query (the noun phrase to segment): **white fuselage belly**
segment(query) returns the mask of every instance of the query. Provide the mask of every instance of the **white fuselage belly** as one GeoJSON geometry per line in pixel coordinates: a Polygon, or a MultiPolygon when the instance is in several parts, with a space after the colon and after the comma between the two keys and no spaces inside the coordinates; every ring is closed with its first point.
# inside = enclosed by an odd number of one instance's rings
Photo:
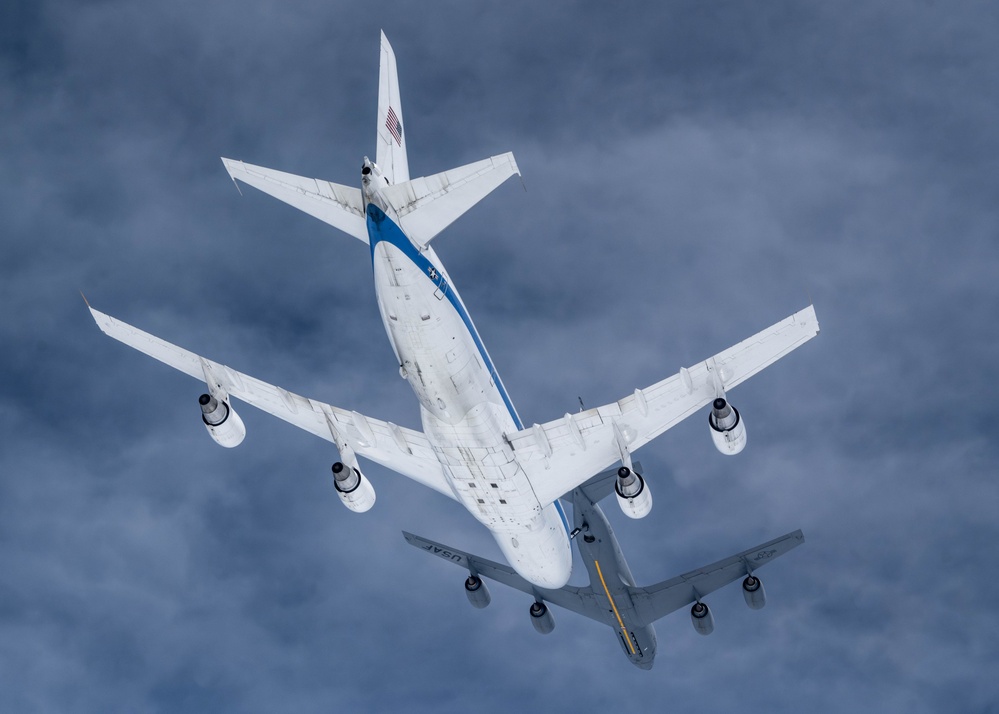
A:
{"type": "Polygon", "coordinates": [[[369,221],[375,290],[382,318],[405,377],[420,401],[423,428],[441,464],[444,475],[458,500],[491,532],[510,564],[526,579],[544,588],[559,588],[567,582],[571,571],[571,553],[564,513],[558,503],[542,507],[504,435],[522,428],[460,299],[432,248],[417,251],[392,222],[380,230],[369,221]]]}

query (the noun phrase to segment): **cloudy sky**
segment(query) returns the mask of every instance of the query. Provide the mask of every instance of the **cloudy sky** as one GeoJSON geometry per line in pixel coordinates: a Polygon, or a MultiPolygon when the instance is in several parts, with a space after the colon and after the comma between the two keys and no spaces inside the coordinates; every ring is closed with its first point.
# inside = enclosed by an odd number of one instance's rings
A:
{"type": "Polygon", "coordinates": [[[999,656],[999,493],[995,372],[999,359],[999,13],[993,3],[502,2],[12,1],[0,7],[0,343],[0,707],[3,711],[164,712],[604,710],[997,712],[999,656]],[[377,314],[365,246],[251,189],[234,190],[220,155],[354,185],[362,156],[374,152],[379,29],[387,32],[399,58],[412,175],[429,174],[511,149],[523,171],[435,241],[526,423],[610,401],[677,371],[814,302],[823,329],[820,337],[730,395],[747,420],[750,445],[738,459],[715,453],[703,418],[689,420],[640,452],[657,504],[644,521],[628,522],[610,501],[606,509],[639,582],[658,581],[800,527],[807,544],[765,570],[769,607],[750,612],[735,585],[712,596],[716,633],[700,638],[682,611],[658,623],[660,655],[651,673],[629,666],[609,629],[562,611],[554,634],[539,637],[528,622],[529,597],[494,586],[492,607],[476,612],[464,600],[461,572],[404,544],[403,528],[495,559],[494,541],[459,505],[373,465],[368,470],[380,500],[366,516],[345,511],[331,487],[331,446],[248,407],[241,410],[250,435],[235,451],[219,449],[200,426],[197,383],[101,335],[81,300],[193,350],[291,390],[408,426],[418,427],[417,402],[400,378],[377,314]]]}

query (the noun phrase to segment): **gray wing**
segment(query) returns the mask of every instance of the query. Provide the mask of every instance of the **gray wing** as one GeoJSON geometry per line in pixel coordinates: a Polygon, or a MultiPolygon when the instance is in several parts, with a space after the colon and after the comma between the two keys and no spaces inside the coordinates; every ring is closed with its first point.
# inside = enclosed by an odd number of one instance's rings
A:
{"type": "MultiPolygon", "coordinates": [[[[576,492],[581,491],[589,500],[593,504],[597,504],[613,492],[617,477],[618,467],[613,467],[596,475],[573,491],[563,495],[562,498],[575,499],[576,492]]],[[[633,470],[639,474],[644,474],[644,470],[640,461],[636,460],[632,463],[633,470]]]]}
{"type": "Polygon", "coordinates": [[[604,609],[596,603],[591,587],[565,586],[557,591],[537,587],[524,579],[508,566],[458,550],[404,531],[403,534],[408,543],[426,552],[466,569],[474,575],[485,577],[523,592],[536,598],[574,612],[601,623],[613,625],[604,609]]]}
{"type": "Polygon", "coordinates": [[[751,549],[712,564],[648,587],[637,587],[629,589],[638,618],[645,624],[649,624],[756,570],[804,542],[804,537],[800,529],[751,549]]]}

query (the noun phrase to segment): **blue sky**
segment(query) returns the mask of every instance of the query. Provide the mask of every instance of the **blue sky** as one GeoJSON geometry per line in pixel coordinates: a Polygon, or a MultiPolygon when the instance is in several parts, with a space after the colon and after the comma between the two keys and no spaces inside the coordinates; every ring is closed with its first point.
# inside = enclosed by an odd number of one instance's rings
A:
{"type": "Polygon", "coordinates": [[[0,707],[5,711],[483,711],[665,707],[681,711],[993,711],[999,708],[999,614],[993,583],[999,559],[995,365],[999,362],[999,201],[999,11],[990,3],[633,3],[555,3],[107,2],[13,2],[0,8],[0,258],[0,573],[0,707]],[[402,528],[496,559],[495,543],[458,505],[373,465],[367,469],[380,500],[366,516],[346,512],[331,487],[331,446],[247,407],[240,411],[250,434],[235,451],[217,448],[198,421],[198,384],[100,335],[81,300],[193,350],[291,390],[408,426],[418,426],[417,402],[401,379],[379,320],[364,246],[257,192],[232,188],[220,155],[354,185],[363,154],[373,155],[379,30],[385,29],[398,55],[412,174],[429,174],[510,149],[525,177],[505,185],[435,241],[525,423],[543,422],[577,406],[606,403],[694,363],[814,301],[821,337],[730,394],[749,428],[749,447],[736,459],[715,453],[704,420],[692,418],[640,452],[657,506],[637,523],[606,507],[638,581],[655,582],[800,527],[807,543],[763,572],[770,604],[760,613],[746,609],[736,586],[711,598],[717,631],[700,638],[681,611],[657,624],[661,653],[651,673],[628,665],[608,628],[560,611],[553,635],[537,636],[528,622],[529,598],[494,586],[490,609],[473,611],[461,591],[462,573],[405,545],[402,528]]]}

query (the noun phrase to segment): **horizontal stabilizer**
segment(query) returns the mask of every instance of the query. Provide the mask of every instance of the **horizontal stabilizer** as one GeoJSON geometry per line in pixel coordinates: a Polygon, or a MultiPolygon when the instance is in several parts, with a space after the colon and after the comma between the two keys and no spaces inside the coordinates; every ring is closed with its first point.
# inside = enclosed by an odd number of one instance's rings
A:
{"type": "Polygon", "coordinates": [[[637,613],[643,624],[650,624],[659,619],[702,598],[728,584],[751,573],[803,543],[804,537],[801,529],[712,564],[660,583],[643,588],[631,587],[629,591],[637,613]]]}
{"type": "Polygon", "coordinates": [[[399,216],[401,227],[408,236],[421,246],[425,246],[430,240],[513,175],[520,175],[513,153],[503,154],[430,176],[419,178],[385,187],[381,193],[399,216]]]}
{"type": "Polygon", "coordinates": [[[303,177],[226,158],[221,158],[233,182],[239,180],[264,192],[368,244],[362,197],[359,189],[319,179],[303,177]]]}

